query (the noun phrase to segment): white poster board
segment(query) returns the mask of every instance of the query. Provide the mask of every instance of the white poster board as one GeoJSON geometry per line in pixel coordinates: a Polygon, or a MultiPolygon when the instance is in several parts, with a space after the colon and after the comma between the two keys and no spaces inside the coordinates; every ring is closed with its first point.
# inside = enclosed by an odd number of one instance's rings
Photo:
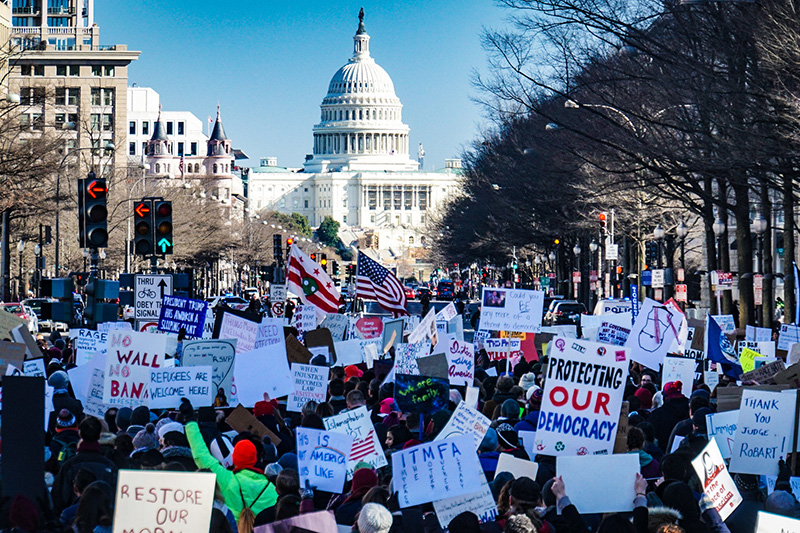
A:
{"type": "Polygon", "coordinates": [[[270,398],[274,399],[291,394],[294,390],[294,383],[287,359],[285,344],[281,344],[276,346],[260,348],[236,355],[234,367],[234,377],[235,391],[241,404],[247,407],[253,407],[256,402],[264,400],[264,393],[268,394],[270,398]]]}
{"type": "Polygon", "coordinates": [[[611,455],[597,455],[557,457],[557,475],[562,477],[571,501],[581,514],[632,511],[634,507],[636,474],[640,471],[638,454],[615,454],[611,455]]]}
{"type": "Polygon", "coordinates": [[[154,409],[174,409],[179,407],[183,398],[187,398],[194,407],[205,407],[212,406],[216,392],[212,385],[212,366],[196,366],[194,367],[174,367],[151,370],[149,408],[154,409]]]}
{"type": "Polygon", "coordinates": [[[503,472],[510,472],[516,480],[521,477],[527,477],[535,481],[538,470],[538,464],[532,461],[518,458],[508,453],[500,453],[496,469],[496,473],[503,472]]]}
{"type": "Polygon", "coordinates": [[[351,478],[356,464],[361,461],[369,463],[376,469],[380,468],[388,464],[365,405],[354,410],[345,412],[323,419],[327,431],[345,433],[353,437],[353,445],[347,467],[348,471],[347,478],[351,478]]]}
{"type": "Polygon", "coordinates": [[[664,363],[662,373],[662,383],[674,381],[679,381],[683,384],[682,393],[687,399],[691,395],[695,372],[697,364],[696,360],[692,358],[668,356],[664,358],[664,363]]]}
{"type": "Polygon", "coordinates": [[[126,406],[134,408],[140,405],[147,405],[150,370],[163,368],[165,364],[165,355],[167,348],[167,335],[118,330],[109,333],[105,372],[103,403],[109,406],[126,406]]]}
{"type": "Polygon", "coordinates": [[[744,390],[741,402],[734,449],[731,455],[730,470],[736,473],[743,473],[759,475],[778,475],[778,460],[791,451],[795,400],[795,396],[775,392],[744,390]]]}
{"type": "Polygon", "coordinates": [[[236,400],[235,390],[233,386],[233,371],[236,352],[237,339],[204,339],[200,340],[183,340],[183,349],[181,359],[181,365],[186,367],[195,366],[212,366],[212,384],[215,397],[218,389],[222,388],[230,403],[236,400]]]}
{"type": "Polygon", "coordinates": [[[740,413],[738,409],[729,411],[714,413],[706,415],[707,431],[708,438],[712,438],[716,441],[721,454],[724,459],[729,459],[735,446],[735,438],[737,431],[737,426],[740,413]]]}
{"type": "Polygon", "coordinates": [[[301,412],[304,405],[309,401],[314,401],[318,403],[322,403],[326,401],[326,394],[328,382],[329,368],[326,366],[318,366],[293,363],[291,366],[292,375],[294,386],[294,390],[290,395],[287,402],[287,411],[294,412],[301,412]]]}
{"type": "Polygon", "coordinates": [[[544,296],[544,292],[531,290],[515,289],[492,288],[484,287],[482,293],[482,303],[480,321],[480,329],[490,331],[530,332],[539,334],[542,325],[544,296]]]}
{"type": "Polygon", "coordinates": [[[283,319],[279,318],[271,318],[265,317],[257,327],[256,338],[253,349],[277,345],[285,342],[283,326],[283,319]]]}
{"type": "Polygon", "coordinates": [[[315,490],[325,491],[335,493],[341,493],[346,479],[347,465],[351,451],[353,439],[350,435],[319,430],[310,428],[298,427],[296,436],[299,473],[301,487],[307,487],[306,483],[315,490]]]}
{"type": "Polygon", "coordinates": [[[715,440],[711,440],[703,450],[691,463],[704,488],[704,492],[712,501],[723,520],[727,519],[743,500],[728,470],[715,440]]]}
{"type": "Polygon", "coordinates": [[[679,340],[681,330],[686,328],[684,315],[676,308],[668,304],[663,304],[650,299],[645,299],[632,327],[631,332],[625,345],[632,360],[658,372],[666,354],[676,351],[680,344],[679,340]]]}
{"type": "Polygon", "coordinates": [[[762,511],[758,511],[757,528],[755,533],[800,533],[800,520],[780,515],[773,514],[762,511]]]}
{"type": "Polygon", "coordinates": [[[456,436],[467,435],[473,438],[475,444],[474,449],[477,450],[492,422],[485,416],[474,408],[468,406],[466,402],[462,401],[456,408],[448,421],[434,440],[442,440],[456,436]]]}
{"type": "Polygon", "coordinates": [[[474,382],[475,365],[473,344],[457,340],[451,336],[447,336],[445,346],[437,345],[437,350],[443,349],[448,359],[448,368],[450,383],[451,386],[460,385],[472,386],[474,382]]]}
{"type": "Polygon", "coordinates": [[[219,328],[215,327],[215,338],[220,339],[237,339],[236,350],[236,354],[247,352],[254,349],[257,338],[259,327],[259,323],[255,321],[236,315],[230,312],[222,311],[222,317],[220,320],[219,328]]]}
{"type": "MultiPolygon", "coordinates": [[[[481,469],[477,474],[480,479],[480,489],[476,492],[464,495],[444,499],[432,502],[438,520],[441,527],[445,530],[449,524],[455,517],[464,512],[468,511],[477,515],[479,522],[484,523],[494,521],[498,513],[496,503],[484,473],[481,469]]],[[[459,533],[455,531],[451,533],[459,533]]]]}

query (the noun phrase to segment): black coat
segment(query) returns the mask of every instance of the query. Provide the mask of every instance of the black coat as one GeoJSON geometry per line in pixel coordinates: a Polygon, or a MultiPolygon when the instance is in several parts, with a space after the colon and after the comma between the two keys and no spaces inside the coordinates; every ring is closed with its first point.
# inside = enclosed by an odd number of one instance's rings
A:
{"type": "Polygon", "coordinates": [[[64,463],[54,481],[51,493],[54,507],[57,513],[61,513],[65,508],[74,503],[75,496],[73,490],[73,482],[79,470],[84,469],[88,470],[95,474],[97,480],[107,482],[115,491],[118,468],[115,463],[96,451],[80,451],[64,463]]]}
{"type": "Polygon", "coordinates": [[[666,400],[662,406],[652,411],[648,421],[654,426],[657,445],[666,452],[670,435],[674,427],[681,421],[689,417],[689,399],[683,396],[680,397],[666,400]]]}

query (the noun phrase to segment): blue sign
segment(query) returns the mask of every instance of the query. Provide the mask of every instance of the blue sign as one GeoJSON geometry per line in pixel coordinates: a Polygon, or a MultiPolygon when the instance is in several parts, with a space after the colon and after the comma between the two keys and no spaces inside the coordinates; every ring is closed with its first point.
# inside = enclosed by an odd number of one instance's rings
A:
{"type": "Polygon", "coordinates": [[[157,329],[161,331],[178,334],[181,328],[185,329],[187,337],[199,338],[202,336],[208,305],[205,301],[191,299],[179,296],[166,295],[163,297],[157,329]]]}
{"type": "Polygon", "coordinates": [[[644,286],[651,286],[652,282],[652,271],[650,270],[644,270],[641,272],[642,284],[644,286]]]}
{"type": "Polygon", "coordinates": [[[630,287],[630,291],[631,303],[632,323],[635,322],[637,316],[639,312],[639,296],[638,285],[632,283],[630,287]]]}

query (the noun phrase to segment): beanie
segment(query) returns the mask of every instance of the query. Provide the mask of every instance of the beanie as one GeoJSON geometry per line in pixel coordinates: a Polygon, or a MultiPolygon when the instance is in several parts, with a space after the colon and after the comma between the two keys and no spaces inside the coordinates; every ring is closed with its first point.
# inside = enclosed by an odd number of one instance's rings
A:
{"type": "Polygon", "coordinates": [[[393,523],[393,519],[392,515],[387,508],[382,505],[375,503],[365,503],[361,510],[357,522],[359,533],[388,533],[393,523]]]}
{"type": "Polygon", "coordinates": [[[633,395],[639,399],[641,408],[647,410],[652,409],[652,393],[648,389],[644,388],[638,388],[633,395]]]}
{"type": "Polygon", "coordinates": [[[523,375],[520,379],[519,386],[523,388],[526,392],[535,385],[535,375],[532,371],[523,375]]]}
{"type": "Polygon", "coordinates": [[[792,494],[782,490],[776,490],[769,495],[766,499],[764,506],[764,511],[771,513],[785,516],[794,517],[798,506],[797,502],[792,494]]]}
{"type": "Polygon", "coordinates": [[[18,494],[13,500],[9,510],[9,525],[16,530],[18,528],[24,531],[38,531],[40,523],[38,510],[34,502],[24,495],[18,494]]]}
{"type": "Polygon", "coordinates": [[[209,450],[213,457],[215,457],[223,466],[227,468],[233,465],[233,460],[232,456],[234,447],[230,438],[227,435],[221,434],[215,437],[211,442],[209,446],[209,450]]]}
{"type": "Polygon", "coordinates": [[[357,377],[359,378],[363,376],[363,372],[355,365],[349,365],[345,367],[345,377],[348,379],[353,377],[357,377]]]}
{"type": "Polygon", "coordinates": [[[74,414],[73,414],[67,409],[65,408],[60,410],[57,416],[56,423],[57,429],[77,428],[77,420],[74,414]]]}
{"type": "Polygon", "coordinates": [[[365,493],[367,491],[362,489],[368,489],[377,486],[378,482],[377,474],[370,468],[362,468],[355,471],[353,475],[351,492],[354,493],[359,492],[360,488],[365,493]]]}
{"type": "Polygon", "coordinates": [[[66,345],[65,341],[61,338],[59,338],[53,343],[55,347],[59,349],[61,351],[63,351],[66,346],[66,345]]]}
{"type": "Polygon", "coordinates": [[[498,445],[498,439],[497,432],[493,428],[489,428],[486,432],[479,446],[479,452],[486,452],[495,451],[498,445]]]}
{"type": "Polygon", "coordinates": [[[270,463],[265,469],[265,474],[269,481],[274,484],[276,479],[278,475],[283,469],[280,464],[276,463],[270,463]]]}
{"type": "Polygon", "coordinates": [[[159,427],[157,432],[159,439],[163,439],[166,434],[173,431],[178,432],[185,434],[184,425],[177,422],[169,422],[164,424],[159,427]]]}
{"type": "Polygon", "coordinates": [[[527,477],[520,477],[513,482],[510,488],[510,495],[517,500],[525,502],[534,503],[538,501],[541,497],[541,489],[537,482],[527,477]]]}
{"type": "Polygon", "coordinates": [[[150,423],[150,413],[148,407],[144,406],[137,406],[133,411],[130,420],[130,425],[135,425],[144,426],[150,423]]]}
{"type": "Polygon", "coordinates": [[[380,413],[386,415],[390,414],[394,409],[394,398],[386,398],[380,402],[380,413]]]}
{"type": "Polygon", "coordinates": [[[284,469],[292,469],[299,472],[298,465],[298,461],[296,453],[289,452],[282,455],[278,461],[278,462],[282,467],[284,469]]]}
{"type": "Polygon", "coordinates": [[[140,449],[144,448],[149,449],[157,449],[159,446],[158,438],[155,432],[155,425],[148,423],[146,427],[138,432],[133,438],[133,443],[134,449],[140,449]]]}
{"type": "Polygon", "coordinates": [[[697,427],[700,432],[704,434],[707,433],[707,422],[706,415],[713,414],[713,412],[710,408],[706,407],[702,407],[693,413],[692,420],[693,426],[697,427]]]}
{"type": "Polygon", "coordinates": [[[270,401],[260,401],[255,403],[254,407],[253,412],[256,417],[267,415],[272,415],[274,411],[274,404],[270,401]]]}
{"type": "Polygon", "coordinates": [[[48,384],[52,387],[57,390],[62,389],[66,389],[69,381],[68,375],[64,370],[59,370],[50,375],[48,379],[48,384]]]}
{"type": "Polygon", "coordinates": [[[240,470],[253,468],[257,461],[257,452],[254,444],[249,439],[243,439],[238,442],[233,449],[232,460],[235,472],[240,470]]]}
{"type": "Polygon", "coordinates": [[[128,407],[122,407],[118,410],[115,421],[118,428],[122,431],[126,431],[130,423],[130,418],[132,414],[132,410],[128,407]]]}
{"type": "Polygon", "coordinates": [[[529,404],[532,410],[536,411],[540,410],[543,397],[543,390],[538,387],[533,387],[528,390],[527,396],[529,404]]]}
{"type": "Polygon", "coordinates": [[[682,387],[683,385],[681,381],[673,381],[665,384],[663,388],[663,395],[665,399],[673,399],[682,397],[682,387]]]}
{"type": "Polygon", "coordinates": [[[480,523],[478,518],[473,512],[465,511],[453,518],[448,525],[448,530],[450,531],[462,533],[481,533],[480,523]]]}

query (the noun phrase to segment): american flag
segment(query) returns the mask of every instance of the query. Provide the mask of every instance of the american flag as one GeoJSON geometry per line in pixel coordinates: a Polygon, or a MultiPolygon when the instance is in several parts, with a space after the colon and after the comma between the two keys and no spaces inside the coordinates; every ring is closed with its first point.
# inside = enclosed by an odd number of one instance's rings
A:
{"type": "Polygon", "coordinates": [[[393,313],[395,317],[410,314],[406,309],[405,292],[399,280],[387,269],[368,257],[363,252],[359,251],[357,262],[356,283],[356,296],[363,299],[376,300],[382,308],[393,313]]]}

